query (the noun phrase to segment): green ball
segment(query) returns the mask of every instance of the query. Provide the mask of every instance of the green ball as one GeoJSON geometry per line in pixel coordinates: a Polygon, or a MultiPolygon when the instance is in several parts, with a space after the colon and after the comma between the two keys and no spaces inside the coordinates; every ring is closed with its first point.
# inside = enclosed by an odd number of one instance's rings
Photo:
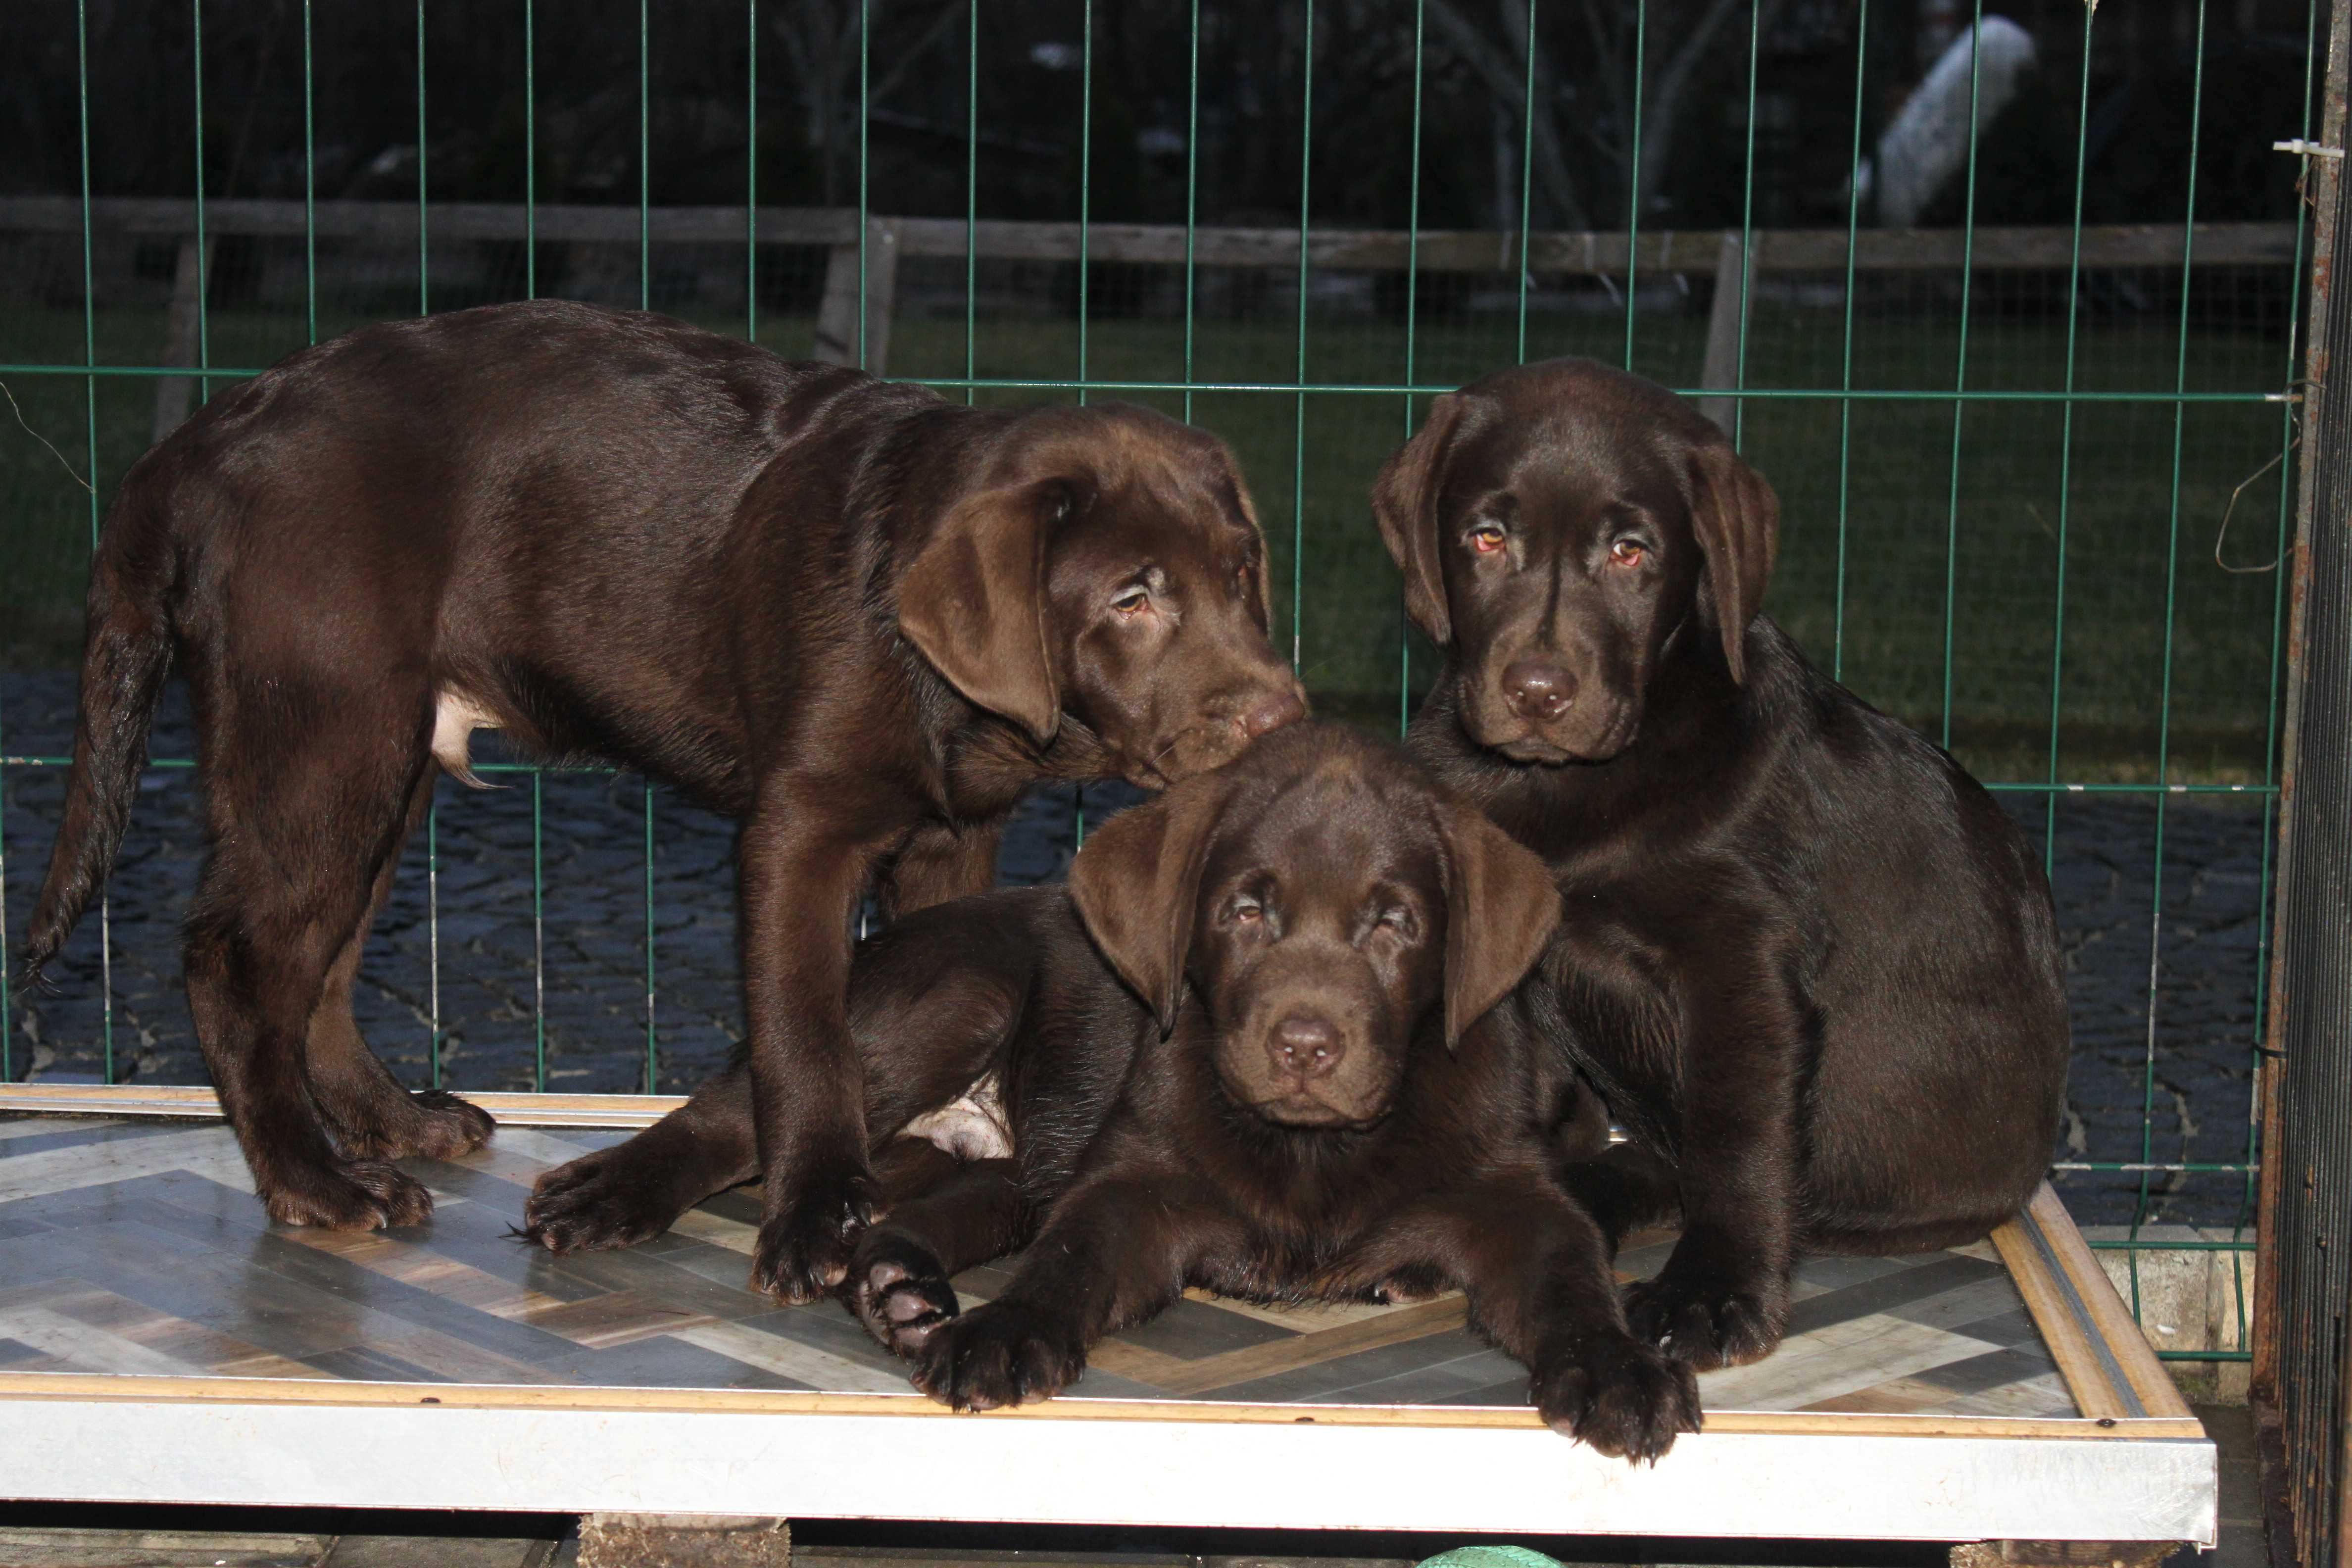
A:
{"type": "Polygon", "coordinates": [[[1556,1560],[1525,1547],[1507,1544],[1486,1545],[1482,1544],[1456,1548],[1425,1561],[1418,1568],[1563,1568],[1556,1560]]]}

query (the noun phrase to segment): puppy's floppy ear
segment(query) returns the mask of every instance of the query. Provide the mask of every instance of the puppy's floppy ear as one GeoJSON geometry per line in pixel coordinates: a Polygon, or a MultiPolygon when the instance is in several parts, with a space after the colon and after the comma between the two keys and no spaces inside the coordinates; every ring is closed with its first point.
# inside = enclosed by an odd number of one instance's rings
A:
{"type": "Polygon", "coordinates": [[[1458,392],[1439,397],[1421,430],[1386,462],[1375,482],[1371,495],[1376,517],[1390,552],[1404,574],[1407,612],[1414,623],[1441,647],[1451,642],[1451,621],[1442,570],[1438,507],[1452,447],[1470,405],[1458,392]]]}
{"type": "Polygon", "coordinates": [[[960,693],[979,706],[1021,723],[1041,743],[1052,741],[1060,724],[1059,691],[1046,630],[1045,569],[1050,528],[1069,507],[1068,489],[1065,481],[1050,479],[983,490],[966,496],[946,514],[898,577],[898,622],[903,634],[960,693]]]}
{"type": "Polygon", "coordinates": [[[1255,541],[1255,617],[1261,626],[1270,629],[1273,624],[1273,606],[1270,557],[1250,491],[1231,449],[1212,433],[1198,432],[1213,447],[1223,487],[1229,489],[1231,501],[1255,541]]]}
{"type": "Polygon", "coordinates": [[[1760,608],[1777,553],[1780,509],[1777,497],[1766,480],[1727,445],[1709,444],[1694,454],[1693,531],[1704,554],[1705,571],[1698,595],[1703,625],[1711,621],[1721,637],[1728,668],[1735,683],[1744,680],[1744,635],[1760,608]]]}
{"type": "Polygon", "coordinates": [[[1561,918],[1561,900],[1549,868],[1539,857],[1516,841],[1473,805],[1454,800],[1441,806],[1439,818],[1446,847],[1447,930],[1445,962],[1445,1038],[1449,1049],[1456,1047],[1464,1033],[1517,985],[1545,950],[1561,918]]]}
{"type": "Polygon", "coordinates": [[[1069,868],[1068,889],[1082,921],[1104,956],[1155,1015],[1163,1037],[1172,1030],[1182,991],[1202,871],[1216,825],[1230,795],[1230,782],[1215,771],[1186,779],[1158,798],[1118,814],[1087,838],[1069,868]]]}

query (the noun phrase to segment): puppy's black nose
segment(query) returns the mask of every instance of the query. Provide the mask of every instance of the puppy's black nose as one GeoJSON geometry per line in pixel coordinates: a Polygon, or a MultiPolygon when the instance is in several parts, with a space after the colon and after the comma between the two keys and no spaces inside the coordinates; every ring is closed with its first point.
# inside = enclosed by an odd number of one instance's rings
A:
{"type": "Polygon", "coordinates": [[[1576,679],[1563,667],[1547,659],[1520,659],[1512,661],[1502,673],[1502,689],[1507,702],[1514,712],[1527,719],[1541,721],[1556,719],[1573,704],[1576,679]]]}
{"type": "Polygon", "coordinates": [[[1344,1057],[1346,1048],[1335,1026],[1324,1018],[1307,1015],[1295,1015],[1283,1018],[1274,1026],[1267,1047],[1276,1072],[1303,1080],[1323,1078],[1333,1072],[1344,1057]]]}
{"type": "Polygon", "coordinates": [[[1254,700],[1235,716],[1234,722],[1249,739],[1254,739],[1295,721],[1304,716],[1305,705],[1297,690],[1286,690],[1254,700]]]}

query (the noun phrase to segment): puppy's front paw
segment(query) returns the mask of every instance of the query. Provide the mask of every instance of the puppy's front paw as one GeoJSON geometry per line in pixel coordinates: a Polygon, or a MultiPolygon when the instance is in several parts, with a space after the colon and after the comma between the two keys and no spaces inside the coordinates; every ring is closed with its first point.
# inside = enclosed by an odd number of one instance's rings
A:
{"type": "Polygon", "coordinates": [[[771,1194],[771,1207],[757,1237],[751,1286],[784,1302],[798,1303],[814,1300],[844,1283],[858,1236],[885,1210],[883,1190],[862,1166],[800,1183],[793,1198],[779,1211],[771,1194]]]}
{"type": "Polygon", "coordinates": [[[978,1411],[1045,1400],[1055,1394],[1083,1373],[1085,1347],[1067,1325],[1031,1306],[992,1301],[939,1327],[916,1357],[911,1380],[923,1393],[959,1410],[978,1411]]]}
{"type": "Polygon", "coordinates": [[[520,1237],[559,1254],[630,1247],[665,1233],[683,1209],[624,1144],[583,1156],[541,1176],[527,1205],[520,1237]]]}
{"type": "Polygon", "coordinates": [[[1634,1461],[1654,1461],[1670,1449],[1677,1434],[1700,1430],[1702,1418],[1695,1374],[1689,1367],[1630,1337],[1612,1333],[1584,1336],[1541,1359],[1532,1374],[1532,1399],[1548,1426],[1603,1453],[1634,1461]]]}
{"type": "Polygon", "coordinates": [[[1677,1268],[1684,1256],[1679,1248],[1658,1278],[1629,1286],[1623,1302],[1632,1334],[1700,1372],[1756,1362],[1769,1354],[1780,1342],[1786,1310],[1786,1290],[1744,1277],[1742,1272],[1711,1267],[1677,1268]]]}
{"type": "Polygon", "coordinates": [[[355,1161],[381,1162],[407,1158],[453,1160],[472,1152],[488,1142],[497,1125],[488,1112],[447,1091],[430,1089],[410,1092],[371,1081],[359,1089],[316,1085],[318,1106],[344,1156],[355,1161]]]}
{"type": "Polygon", "coordinates": [[[491,1140],[496,1129],[496,1120],[479,1107],[447,1091],[428,1089],[415,1091],[410,1098],[420,1124],[409,1152],[418,1157],[446,1160],[455,1159],[480,1149],[491,1140]]]}
{"type": "Polygon", "coordinates": [[[355,1161],[317,1170],[278,1175],[261,1190],[269,1216],[284,1224],[345,1231],[373,1230],[422,1224],[430,1217],[435,1204],[427,1188],[387,1163],[355,1161]]]}
{"type": "Polygon", "coordinates": [[[909,1238],[885,1229],[869,1229],[859,1241],[845,1291],[845,1301],[872,1335],[885,1346],[901,1356],[914,1356],[940,1327],[958,1316],[959,1303],[954,1290],[933,1254],[909,1238]]]}

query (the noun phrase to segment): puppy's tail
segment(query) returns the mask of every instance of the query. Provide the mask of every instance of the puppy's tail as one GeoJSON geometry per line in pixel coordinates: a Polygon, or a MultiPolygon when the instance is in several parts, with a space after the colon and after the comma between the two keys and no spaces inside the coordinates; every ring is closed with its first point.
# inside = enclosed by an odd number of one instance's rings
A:
{"type": "Polygon", "coordinates": [[[23,950],[27,981],[38,982],[42,968],[59,951],[91,898],[102,888],[118,852],[147,754],[149,730],[173,647],[168,598],[175,574],[163,501],[143,462],[131,470],[110,508],[91,571],[73,763],[61,823],[23,950]]]}

